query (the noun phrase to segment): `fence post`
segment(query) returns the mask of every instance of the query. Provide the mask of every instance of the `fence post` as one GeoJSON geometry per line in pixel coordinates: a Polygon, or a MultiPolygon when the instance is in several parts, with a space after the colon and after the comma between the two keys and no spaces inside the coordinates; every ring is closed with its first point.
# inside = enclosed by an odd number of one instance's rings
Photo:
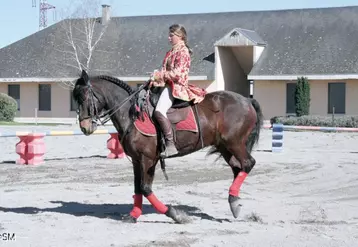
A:
{"type": "Polygon", "coordinates": [[[36,165],[44,163],[44,159],[43,157],[46,151],[45,146],[44,138],[45,134],[43,133],[30,133],[26,135],[17,136],[21,139],[20,140],[16,145],[15,150],[16,148],[16,152],[20,157],[16,160],[16,164],[25,165],[36,165]]]}
{"type": "Polygon", "coordinates": [[[28,135],[28,149],[27,160],[27,164],[32,165],[36,165],[44,163],[44,155],[46,151],[44,139],[45,134],[43,133],[32,133],[28,135]]]}
{"type": "Polygon", "coordinates": [[[282,152],[283,150],[283,124],[278,124],[274,123],[272,129],[272,152],[278,153],[276,152],[282,152]]]}
{"type": "Polygon", "coordinates": [[[38,125],[38,110],[39,109],[35,108],[35,124],[38,125]]]}
{"type": "Polygon", "coordinates": [[[120,143],[118,137],[118,133],[110,133],[110,137],[107,141],[107,147],[110,151],[110,152],[107,156],[108,159],[112,159],[121,158],[125,157],[125,154],[123,148],[120,143]]]}
{"type": "Polygon", "coordinates": [[[19,142],[16,143],[15,150],[19,157],[16,161],[16,164],[18,164],[22,165],[27,164],[27,153],[28,145],[27,147],[28,140],[28,136],[26,135],[21,135],[17,137],[20,139],[19,142]]]}

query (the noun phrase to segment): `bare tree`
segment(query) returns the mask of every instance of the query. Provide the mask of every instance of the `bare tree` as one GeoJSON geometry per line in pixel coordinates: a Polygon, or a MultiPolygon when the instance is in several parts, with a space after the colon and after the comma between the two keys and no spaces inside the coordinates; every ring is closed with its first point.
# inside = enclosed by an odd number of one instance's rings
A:
{"type": "MultiPolygon", "coordinates": [[[[91,72],[94,68],[91,67],[94,56],[100,53],[108,53],[108,51],[100,50],[99,46],[104,36],[108,26],[109,21],[106,17],[106,11],[109,11],[108,7],[104,6],[101,8],[100,0],[77,0],[77,4],[71,3],[71,6],[76,6],[75,9],[68,8],[62,11],[63,20],[59,23],[60,27],[60,32],[56,32],[54,43],[54,50],[56,54],[54,62],[56,65],[57,70],[63,79],[61,80],[61,84],[68,88],[73,88],[73,81],[69,81],[65,79],[69,74],[80,73],[84,69],[91,72]],[[69,15],[65,15],[68,13],[72,13],[69,15]]],[[[98,68],[97,71],[102,69],[98,68]]]]}

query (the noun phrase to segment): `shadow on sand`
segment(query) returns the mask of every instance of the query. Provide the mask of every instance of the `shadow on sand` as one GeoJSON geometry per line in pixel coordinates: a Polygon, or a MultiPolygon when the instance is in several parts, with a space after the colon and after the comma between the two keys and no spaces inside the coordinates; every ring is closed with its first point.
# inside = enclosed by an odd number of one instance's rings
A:
{"type": "Polygon", "coordinates": [[[253,151],[260,152],[272,152],[272,150],[258,149],[260,150],[255,150],[253,151]]]}
{"type": "MultiPolygon", "coordinates": [[[[57,207],[46,208],[28,207],[10,208],[0,207],[0,212],[8,212],[20,214],[35,214],[47,212],[56,213],[66,214],[76,216],[78,217],[83,216],[88,216],[100,218],[104,218],[117,220],[121,221],[132,209],[133,205],[131,204],[88,204],[76,202],[50,201],[52,203],[57,204],[61,204],[57,207]]],[[[204,220],[208,220],[222,223],[223,222],[232,222],[228,219],[218,219],[205,213],[201,212],[199,208],[185,205],[173,205],[174,208],[185,212],[189,216],[193,216],[198,217],[204,220]]],[[[148,214],[152,214],[157,213],[152,206],[147,204],[143,204],[143,215],[148,214]]],[[[164,223],[175,223],[173,222],[161,222],[164,223]]],[[[152,221],[147,223],[153,223],[152,221]]]]}

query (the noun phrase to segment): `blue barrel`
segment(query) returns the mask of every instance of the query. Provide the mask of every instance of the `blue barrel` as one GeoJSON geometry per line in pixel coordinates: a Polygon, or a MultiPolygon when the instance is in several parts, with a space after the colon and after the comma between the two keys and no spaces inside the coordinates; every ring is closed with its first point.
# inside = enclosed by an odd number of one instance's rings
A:
{"type": "Polygon", "coordinates": [[[282,152],[283,150],[283,134],[284,128],[283,124],[273,124],[272,127],[272,152],[282,152]]]}

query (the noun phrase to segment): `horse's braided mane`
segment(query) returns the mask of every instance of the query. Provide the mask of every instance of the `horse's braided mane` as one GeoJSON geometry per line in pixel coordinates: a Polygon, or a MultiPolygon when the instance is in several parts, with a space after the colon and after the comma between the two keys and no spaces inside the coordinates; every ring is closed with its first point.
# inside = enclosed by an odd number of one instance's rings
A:
{"type": "Polygon", "coordinates": [[[103,75],[99,75],[97,78],[106,80],[111,82],[117,85],[123,89],[129,94],[130,94],[134,93],[133,89],[126,83],[123,81],[117,78],[111,76],[103,75]]]}
{"type": "MultiPolygon", "coordinates": [[[[106,80],[113,83],[117,85],[126,91],[130,95],[135,92],[128,84],[121,80],[117,78],[111,76],[103,75],[98,75],[97,78],[106,80]]],[[[134,121],[139,117],[142,116],[142,113],[137,111],[136,108],[136,101],[138,97],[138,93],[135,97],[130,100],[131,104],[130,110],[129,113],[131,120],[134,121]]]]}

